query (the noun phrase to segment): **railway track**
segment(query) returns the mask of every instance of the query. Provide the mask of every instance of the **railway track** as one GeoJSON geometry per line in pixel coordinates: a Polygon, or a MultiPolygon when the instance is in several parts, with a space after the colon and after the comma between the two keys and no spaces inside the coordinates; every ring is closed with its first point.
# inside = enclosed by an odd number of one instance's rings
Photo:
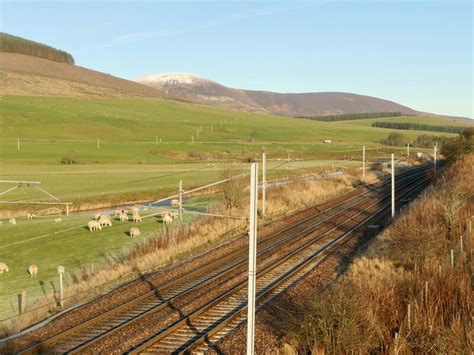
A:
{"type": "MultiPolygon", "coordinates": [[[[194,349],[201,351],[227,332],[244,319],[246,292],[246,281],[241,277],[246,275],[247,250],[238,250],[217,261],[211,262],[150,292],[142,295],[107,312],[68,329],[21,352],[27,354],[49,351],[65,353],[81,353],[87,351],[89,347],[142,322],[146,322],[147,317],[166,311],[178,299],[197,297],[199,292],[235,281],[228,291],[188,313],[175,322],[167,325],[155,335],[130,351],[134,353],[143,352],[185,352],[194,349]]],[[[326,210],[315,214],[279,231],[268,238],[259,242],[257,285],[259,306],[310,270],[353,231],[384,210],[386,206],[376,209],[377,205],[386,200],[387,183],[381,183],[368,191],[357,195],[326,210]],[[276,252],[284,250],[283,256],[278,256],[276,252]]],[[[397,178],[398,197],[399,199],[425,184],[423,177],[427,169],[419,169],[401,174],[397,178]]]]}

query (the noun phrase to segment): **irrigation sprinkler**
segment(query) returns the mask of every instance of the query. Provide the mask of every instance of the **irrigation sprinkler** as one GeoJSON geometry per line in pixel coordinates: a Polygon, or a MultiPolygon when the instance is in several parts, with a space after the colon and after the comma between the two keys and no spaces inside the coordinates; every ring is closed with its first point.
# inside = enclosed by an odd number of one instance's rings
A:
{"type": "Polygon", "coordinates": [[[247,334],[247,355],[253,355],[254,353],[255,317],[255,307],[256,285],[256,259],[257,237],[257,218],[258,176],[258,164],[253,162],[251,166],[250,187],[250,202],[249,225],[249,259],[248,282],[248,311],[247,334]]]}

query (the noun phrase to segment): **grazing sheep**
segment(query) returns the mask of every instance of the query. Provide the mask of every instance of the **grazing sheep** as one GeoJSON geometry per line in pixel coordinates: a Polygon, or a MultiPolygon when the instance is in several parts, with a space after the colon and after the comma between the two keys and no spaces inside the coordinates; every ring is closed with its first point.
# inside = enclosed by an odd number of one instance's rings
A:
{"type": "Polygon", "coordinates": [[[179,212],[177,211],[171,211],[169,215],[174,219],[178,217],[179,217],[179,212]]]}
{"type": "Polygon", "coordinates": [[[94,218],[95,220],[99,220],[99,219],[102,214],[100,213],[96,213],[94,218]]]}
{"type": "Polygon", "coordinates": [[[134,213],[132,217],[133,222],[139,223],[137,222],[142,222],[142,220],[139,214],[137,212],[136,214],[134,213]]]}
{"type": "Polygon", "coordinates": [[[122,221],[128,221],[128,214],[122,212],[119,217],[119,220],[122,221]]]}
{"type": "Polygon", "coordinates": [[[171,212],[166,210],[161,212],[161,217],[164,218],[164,216],[169,215],[171,215],[171,212]]]}
{"type": "Polygon", "coordinates": [[[119,216],[122,211],[121,209],[115,209],[114,212],[114,216],[119,216]]]}
{"type": "Polygon", "coordinates": [[[111,216],[110,216],[106,214],[102,214],[100,215],[98,220],[100,221],[101,220],[106,220],[110,221],[112,220],[111,216]]]}
{"type": "Polygon", "coordinates": [[[0,273],[3,273],[4,271],[7,272],[9,271],[9,269],[7,265],[5,263],[1,262],[0,263],[0,273]]]}
{"type": "Polygon", "coordinates": [[[36,277],[38,272],[38,267],[34,264],[33,264],[28,267],[28,272],[30,275],[30,277],[36,277]]]}
{"type": "Polygon", "coordinates": [[[28,220],[32,219],[36,217],[37,216],[31,213],[27,213],[26,217],[27,217],[28,220]]]}
{"type": "Polygon", "coordinates": [[[10,224],[15,225],[16,225],[16,219],[14,218],[10,218],[9,221],[10,224]]]}
{"type": "Polygon", "coordinates": [[[180,204],[178,199],[172,199],[170,203],[171,206],[179,206],[180,204]]]}
{"type": "Polygon", "coordinates": [[[173,222],[173,218],[169,215],[168,214],[164,216],[163,219],[163,223],[166,224],[171,224],[173,222]]]}
{"type": "Polygon", "coordinates": [[[62,221],[62,219],[60,218],[55,218],[54,222],[57,223],[61,223],[62,221]]]}
{"type": "Polygon", "coordinates": [[[94,231],[98,230],[101,231],[102,229],[102,228],[99,222],[93,220],[88,222],[88,227],[91,232],[94,231]]]}
{"type": "Polygon", "coordinates": [[[98,222],[101,226],[102,227],[106,226],[110,227],[112,226],[112,222],[110,218],[109,216],[106,217],[109,217],[109,218],[101,218],[105,216],[101,216],[101,217],[98,221],[98,222]]]}
{"type": "Polygon", "coordinates": [[[139,229],[135,227],[132,227],[130,230],[129,234],[131,238],[139,237],[141,233],[139,229]]]}

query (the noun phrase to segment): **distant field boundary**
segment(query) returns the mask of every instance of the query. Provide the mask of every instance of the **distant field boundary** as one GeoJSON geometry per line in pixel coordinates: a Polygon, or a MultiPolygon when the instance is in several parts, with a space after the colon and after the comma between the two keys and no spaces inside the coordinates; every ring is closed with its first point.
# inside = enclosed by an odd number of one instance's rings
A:
{"type": "Polygon", "coordinates": [[[453,134],[459,133],[465,129],[470,128],[468,127],[442,126],[437,125],[421,124],[416,123],[396,122],[385,122],[379,121],[374,123],[370,126],[377,128],[385,128],[403,130],[431,131],[437,132],[450,133],[455,133],[453,134]]]}
{"type": "Polygon", "coordinates": [[[353,120],[367,119],[382,118],[391,117],[410,116],[414,116],[416,115],[404,114],[400,112],[375,112],[373,113],[364,113],[342,114],[338,115],[316,116],[294,116],[297,118],[301,118],[314,120],[322,122],[331,122],[353,120]]]}

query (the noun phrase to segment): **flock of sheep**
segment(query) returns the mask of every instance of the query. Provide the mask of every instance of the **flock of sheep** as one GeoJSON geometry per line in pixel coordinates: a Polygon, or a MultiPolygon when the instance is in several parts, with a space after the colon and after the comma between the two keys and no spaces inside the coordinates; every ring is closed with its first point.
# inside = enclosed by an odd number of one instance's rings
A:
{"type": "MultiPolygon", "coordinates": [[[[90,231],[101,231],[103,227],[112,227],[112,218],[109,214],[97,213],[94,219],[88,222],[87,226],[90,231]]],[[[120,221],[129,221],[129,214],[131,214],[132,221],[136,223],[142,222],[138,207],[134,207],[130,210],[124,209],[114,209],[114,216],[119,218],[120,221]]],[[[161,212],[161,217],[164,224],[170,224],[179,216],[179,212],[174,210],[169,211],[168,210],[161,212]]],[[[36,277],[38,272],[38,267],[33,264],[26,268],[31,277],[36,277]]],[[[134,238],[139,237],[141,233],[138,227],[132,227],[129,232],[129,237],[134,238]]],[[[0,262],[0,275],[4,272],[8,272],[9,270],[8,266],[4,262],[0,262]]],[[[179,201],[174,198],[171,202],[171,206],[179,206],[179,201]]],[[[27,219],[31,219],[36,218],[36,215],[27,212],[27,219]]],[[[9,224],[16,225],[16,218],[9,218],[9,224]]],[[[63,221],[59,217],[54,219],[55,223],[60,223],[63,221]]]]}
{"type": "MultiPolygon", "coordinates": [[[[29,273],[31,277],[36,277],[38,272],[38,268],[34,263],[27,268],[27,272],[29,273]]],[[[8,272],[9,270],[9,269],[6,263],[0,262],[0,274],[2,274],[4,272],[8,272]]]]}
{"type": "MultiPolygon", "coordinates": [[[[96,231],[101,231],[103,227],[112,227],[112,218],[109,214],[97,213],[94,219],[88,222],[87,227],[91,232],[96,231]]],[[[131,213],[131,220],[135,223],[143,222],[139,212],[139,210],[136,206],[131,209],[118,209],[118,208],[114,210],[114,216],[118,218],[121,222],[129,220],[129,216],[131,213]]],[[[174,219],[179,216],[179,212],[174,210],[170,211],[164,211],[161,213],[161,217],[164,224],[169,224],[173,223],[174,219]]],[[[129,237],[134,238],[139,237],[141,233],[138,227],[132,227],[129,232],[129,237]]],[[[171,206],[179,206],[179,201],[174,198],[171,202],[171,206]]]]}

